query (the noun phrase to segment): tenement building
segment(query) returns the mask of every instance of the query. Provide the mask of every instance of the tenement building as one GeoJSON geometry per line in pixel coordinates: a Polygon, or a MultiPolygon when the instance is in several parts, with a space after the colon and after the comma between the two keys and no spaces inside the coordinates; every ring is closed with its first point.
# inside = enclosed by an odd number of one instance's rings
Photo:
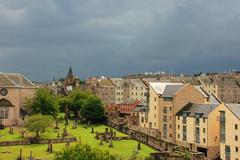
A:
{"type": "Polygon", "coordinates": [[[33,83],[21,74],[15,73],[0,73],[0,125],[3,126],[8,126],[17,125],[21,124],[21,123],[24,118],[24,113],[25,113],[24,109],[24,105],[26,98],[30,98],[34,96],[34,89],[36,88],[33,83]]]}
{"type": "Polygon", "coordinates": [[[223,78],[204,76],[198,78],[201,85],[209,94],[213,94],[217,96],[219,99],[225,103],[240,103],[240,79],[232,78],[223,78]]]}

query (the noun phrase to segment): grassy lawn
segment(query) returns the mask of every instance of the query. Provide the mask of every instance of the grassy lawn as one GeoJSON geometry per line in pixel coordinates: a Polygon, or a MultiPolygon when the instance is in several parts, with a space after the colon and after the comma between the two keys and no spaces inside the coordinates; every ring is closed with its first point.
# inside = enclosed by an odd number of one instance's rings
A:
{"type": "MultiPolygon", "coordinates": [[[[132,140],[114,141],[113,142],[114,147],[109,149],[108,144],[109,143],[103,142],[103,146],[99,146],[100,141],[94,138],[95,134],[91,134],[91,130],[93,126],[94,130],[94,131],[103,132],[104,132],[106,126],[102,125],[90,125],[88,128],[87,125],[78,125],[77,129],[72,129],[72,124],[70,121],[70,123],[67,127],[67,131],[69,132],[71,136],[79,138],[80,136],[81,138],[82,143],[86,143],[92,146],[93,147],[98,147],[104,150],[108,150],[110,153],[119,155],[124,159],[126,159],[131,156],[132,152],[136,150],[137,145],[137,141],[132,140]]],[[[22,148],[23,152],[23,156],[25,157],[29,156],[30,151],[34,152],[33,153],[34,158],[46,159],[47,160],[53,159],[54,155],[55,154],[50,154],[46,152],[47,146],[48,145],[27,145],[23,146],[16,146],[4,147],[0,147],[0,160],[5,160],[5,159],[9,160],[16,159],[16,158],[19,153],[20,148],[22,148]]],[[[12,135],[11,136],[8,132],[9,128],[0,131],[1,138],[0,136],[0,141],[13,140],[22,140],[21,136],[19,132],[15,131],[18,128],[14,128],[14,134],[12,135]]],[[[155,150],[147,146],[142,144],[141,149],[138,154],[139,156],[144,157],[149,156],[150,153],[155,151],[155,150]]],[[[57,132],[53,129],[48,129],[45,133],[40,135],[43,138],[57,138],[57,132]]],[[[66,146],[64,145],[66,144],[53,144],[53,148],[54,152],[59,151],[66,146]]],[[[61,135],[64,125],[60,123],[60,132],[59,130],[60,135],[61,135]]],[[[117,136],[126,136],[125,134],[118,132],[117,131],[117,136]]],[[[34,133],[28,133],[28,135],[34,135],[34,133]]],[[[77,144],[78,143],[74,143],[73,145],[77,144]]]]}

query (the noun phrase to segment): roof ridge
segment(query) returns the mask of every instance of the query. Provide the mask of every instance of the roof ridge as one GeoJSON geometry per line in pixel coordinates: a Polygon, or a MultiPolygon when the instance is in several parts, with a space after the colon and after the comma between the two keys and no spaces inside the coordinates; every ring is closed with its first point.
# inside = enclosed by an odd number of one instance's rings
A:
{"type": "Polygon", "coordinates": [[[5,74],[7,73],[3,73],[4,76],[13,83],[16,87],[21,87],[16,83],[10,78],[5,74]]]}

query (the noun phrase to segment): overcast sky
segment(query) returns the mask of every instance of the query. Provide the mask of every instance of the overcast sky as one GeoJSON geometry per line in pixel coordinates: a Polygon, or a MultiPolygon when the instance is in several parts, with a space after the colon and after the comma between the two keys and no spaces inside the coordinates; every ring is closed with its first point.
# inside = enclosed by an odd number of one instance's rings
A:
{"type": "Polygon", "coordinates": [[[24,74],[32,80],[50,81],[54,75],[58,78],[65,76],[70,65],[72,66],[75,74],[81,78],[85,78],[89,76],[98,75],[120,76],[130,73],[136,73],[150,71],[156,72],[161,70],[178,73],[186,73],[220,71],[225,71],[231,69],[240,69],[240,0],[0,0],[0,72],[19,72],[24,74]]]}

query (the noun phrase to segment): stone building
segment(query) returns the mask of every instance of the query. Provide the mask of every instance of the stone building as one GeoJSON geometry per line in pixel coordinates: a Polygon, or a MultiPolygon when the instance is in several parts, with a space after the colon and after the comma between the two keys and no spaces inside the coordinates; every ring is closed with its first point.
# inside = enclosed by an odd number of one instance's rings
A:
{"type": "Polygon", "coordinates": [[[201,76],[198,78],[201,85],[209,94],[215,94],[219,99],[225,103],[240,103],[240,79],[232,78],[228,78],[220,77],[222,78],[217,77],[201,76]]]}
{"type": "Polygon", "coordinates": [[[21,74],[15,73],[0,73],[0,125],[3,126],[8,126],[19,125],[21,124],[25,114],[24,107],[24,105],[26,98],[30,98],[34,96],[35,91],[33,90],[36,88],[33,83],[21,74]]]}
{"type": "Polygon", "coordinates": [[[149,100],[149,107],[147,128],[151,128],[157,130],[159,133],[161,138],[166,141],[171,142],[175,142],[176,138],[175,135],[176,131],[175,116],[177,112],[190,102],[200,103],[204,103],[207,101],[208,97],[193,86],[191,84],[173,83],[151,82],[150,81],[149,100]]]}
{"type": "Polygon", "coordinates": [[[219,103],[205,104],[200,104],[190,103],[183,107],[176,115],[176,143],[181,146],[188,148],[191,150],[201,152],[205,154],[208,159],[216,159],[220,157],[220,134],[219,123],[218,119],[220,108],[225,107],[224,104],[219,103]]]}
{"type": "Polygon", "coordinates": [[[220,158],[226,160],[239,160],[240,158],[240,111],[240,104],[225,104],[227,105],[221,107],[219,112],[218,113],[218,119],[220,130],[219,128],[220,134],[220,158]]]}
{"type": "Polygon", "coordinates": [[[87,80],[87,84],[90,89],[93,93],[95,95],[98,97],[103,101],[105,105],[115,103],[115,86],[112,81],[107,77],[103,77],[103,76],[101,77],[92,77],[87,80]]]}

